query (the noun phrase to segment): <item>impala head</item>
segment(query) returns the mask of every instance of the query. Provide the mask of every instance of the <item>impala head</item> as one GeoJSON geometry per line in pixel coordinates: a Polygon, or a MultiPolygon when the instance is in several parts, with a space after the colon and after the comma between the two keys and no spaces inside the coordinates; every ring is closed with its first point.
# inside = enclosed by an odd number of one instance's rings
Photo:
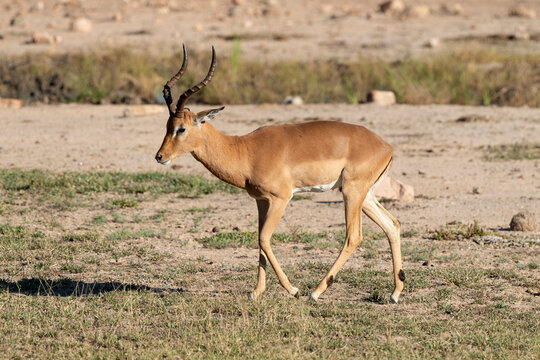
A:
{"type": "Polygon", "coordinates": [[[171,93],[171,89],[174,85],[183,75],[187,67],[187,53],[185,45],[183,45],[183,52],[184,56],[183,63],[180,69],[165,85],[163,91],[164,98],[169,110],[169,118],[167,123],[166,134],[162,144],[155,157],[158,162],[165,165],[169,164],[171,160],[195,149],[203,142],[204,123],[213,118],[220,111],[225,107],[207,110],[197,113],[191,111],[184,106],[190,96],[202,90],[210,81],[214,75],[216,59],[214,47],[212,45],[212,61],[207,75],[200,83],[186,90],[179,98],[174,107],[171,93]]]}

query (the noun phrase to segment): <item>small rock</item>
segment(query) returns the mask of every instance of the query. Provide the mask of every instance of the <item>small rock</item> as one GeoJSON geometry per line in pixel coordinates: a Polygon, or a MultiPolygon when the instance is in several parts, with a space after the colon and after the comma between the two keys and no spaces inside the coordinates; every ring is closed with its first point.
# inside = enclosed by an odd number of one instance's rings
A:
{"type": "Polygon", "coordinates": [[[442,4],[440,8],[442,14],[457,16],[463,14],[463,7],[458,3],[455,3],[451,4],[442,4]]]}
{"type": "Polygon", "coordinates": [[[367,96],[367,102],[368,102],[380,105],[388,105],[395,104],[396,102],[396,98],[395,94],[391,91],[372,90],[374,91],[369,92],[367,96]]]}
{"type": "Polygon", "coordinates": [[[422,266],[430,266],[431,265],[429,260],[427,260],[423,262],[422,266]]]}
{"type": "Polygon", "coordinates": [[[427,42],[425,46],[429,48],[435,48],[440,46],[440,39],[436,37],[431,39],[427,42]]]}
{"type": "Polygon", "coordinates": [[[72,21],[70,27],[71,31],[76,32],[84,33],[88,33],[92,31],[92,23],[89,19],[80,17],[82,18],[77,18],[72,21]]]}
{"type": "Polygon", "coordinates": [[[234,0],[232,1],[233,5],[237,6],[244,5],[246,1],[247,0],[234,0]]]}
{"type": "Polygon", "coordinates": [[[379,4],[379,8],[380,12],[385,13],[389,12],[398,13],[402,12],[405,8],[405,4],[400,0],[390,0],[379,4]]]}
{"type": "Polygon", "coordinates": [[[165,6],[161,7],[160,7],[156,10],[158,14],[163,15],[165,15],[169,13],[170,11],[169,7],[165,6]]]}
{"type": "Polygon", "coordinates": [[[0,98],[0,108],[11,108],[13,109],[22,107],[22,101],[18,99],[10,98],[0,98]]]}
{"type": "Polygon", "coordinates": [[[522,40],[526,41],[530,40],[530,34],[525,30],[518,30],[513,34],[509,36],[509,39],[512,40],[522,40]]]}
{"type": "Polygon", "coordinates": [[[43,1],[39,1],[33,5],[30,9],[30,12],[42,11],[43,10],[45,6],[43,1]]]}
{"type": "Polygon", "coordinates": [[[331,4],[324,4],[321,8],[322,12],[325,14],[329,14],[333,12],[334,8],[335,7],[331,4]]]}
{"type": "Polygon", "coordinates": [[[522,4],[519,4],[514,6],[509,9],[509,16],[526,18],[531,19],[535,19],[536,17],[536,12],[532,9],[522,4]]]}
{"type": "Polygon", "coordinates": [[[426,175],[426,172],[422,170],[418,170],[418,174],[421,175],[426,175]]]}
{"type": "Polygon", "coordinates": [[[522,211],[513,216],[510,223],[510,229],[513,231],[536,231],[536,226],[534,216],[533,214],[527,211],[522,211]]]}
{"type": "Polygon", "coordinates": [[[493,118],[489,116],[485,116],[476,114],[470,114],[472,115],[467,115],[460,117],[455,121],[458,122],[468,123],[472,122],[489,122],[493,121],[493,118]]]}
{"type": "Polygon", "coordinates": [[[424,18],[430,15],[431,13],[429,6],[425,5],[416,5],[418,6],[413,6],[405,10],[402,15],[405,17],[410,18],[424,18]]]}
{"type": "Polygon", "coordinates": [[[165,110],[165,106],[161,105],[138,105],[125,110],[124,111],[123,116],[126,117],[137,117],[154,115],[163,113],[165,110]]]}
{"type": "Polygon", "coordinates": [[[213,227],[212,230],[213,233],[215,233],[219,232],[219,228],[217,227],[213,227]]]}
{"type": "Polygon", "coordinates": [[[35,44],[50,44],[54,42],[53,36],[45,32],[36,32],[32,35],[32,39],[31,42],[35,44]]]}
{"type": "Polygon", "coordinates": [[[120,22],[123,21],[123,14],[120,12],[115,13],[112,17],[112,20],[116,22],[120,22]]]}
{"type": "Polygon", "coordinates": [[[235,231],[239,232],[240,230],[240,228],[238,226],[234,226],[232,230],[235,231]]]}
{"type": "Polygon", "coordinates": [[[473,187],[472,192],[472,194],[477,195],[481,193],[479,188],[477,187],[473,187]]]}
{"type": "Polygon", "coordinates": [[[287,96],[284,101],[285,104],[288,105],[294,105],[296,106],[303,105],[303,99],[299,96],[287,96]]]}
{"type": "Polygon", "coordinates": [[[383,198],[391,200],[395,200],[407,202],[414,202],[414,188],[411,186],[403,183],[390,177],[385,177],[374,189],[374,193],[377,198],[383,198]]]}

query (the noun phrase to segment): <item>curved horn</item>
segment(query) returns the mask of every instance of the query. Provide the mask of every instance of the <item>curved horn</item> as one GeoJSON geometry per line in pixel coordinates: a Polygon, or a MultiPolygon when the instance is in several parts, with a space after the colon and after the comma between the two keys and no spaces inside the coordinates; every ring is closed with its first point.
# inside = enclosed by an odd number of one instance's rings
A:
{"type": "Polygon", "coordinates": [[[210,67],[208,73],[204,79],[198,84],[185,91],[180,97],[177,103],[176,108],[176,115],[183,110],[185,104],[190,96],[198,92],[204,88],[209,82],[212,78],[214,74],[216,63],[216,56],[214,46],[212,46],[212,59],[210,67]]]}
{"type": "Polygon", "coordinates": [[[171,89],[175,84],[183,75],[187,67],[188,61],[187,52],[185,44],[182,44],[183,48],[183,61],[182,65],[180,69],[165,85],[163,89],[163,96],[168,107],[170,115],[173,115],[175,110],[172,104],[173,102],[171,91],[171,89]]]}

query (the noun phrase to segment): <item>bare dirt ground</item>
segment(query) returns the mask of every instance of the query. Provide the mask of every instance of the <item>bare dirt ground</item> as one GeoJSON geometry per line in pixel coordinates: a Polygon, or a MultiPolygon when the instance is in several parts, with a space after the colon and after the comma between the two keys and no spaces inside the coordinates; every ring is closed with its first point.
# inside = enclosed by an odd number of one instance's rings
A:
{"type": "MultiPolygon", "coordinates": [[[[264,105],[260,106],[230,106],[212,123],[226,134],[241,135],[265,125],[327,119],[363,125],[376,132],[394,146],[396,156],[390,175],[413,186],[416,190],[417,200],[412,204],[395,204],[393,210],[407,228],[433,228],[452,221],[470,222],[474,219],[491,228],[506,228],[513,214],[525,208],[540,216],[540,199],[539,160],[486,161],[482,146],[534,142],[540,138],[540,111],[535,109],[486,107],[480,108],[460,106],[417,106],[399,105],[388,107],[369,105],[313,105],[297,107],[291,106],[264,105]],[[466,115],[483,115],[488,121],[464,123],[455,120],[466,115]],[[473,188],[477,188],[479,193],[473,195],[473,188]]],[[[158,164],[153,159],[165,132],[166,114],[143,117],[122,117],[126,106],[59,105],[29,107],[18,110],[0,110],[0,127],[2,131],[2,142],[0,146],[0,168],[46,169],[56,171],[173,171],[188,174],[196,173],[211,176],[205,168],[188,154],[175,160],[168,168],[158,164]]],[[[316,203],[309,206],[290,209],[285,224],[319,229],[343,223],[342,208],[316,203]]],[[[254,211],[253,201],[244,195],[238,199],[238,212],[229,214],[238,218],[230,221],[245,226],[245,215],[254,211]]],[[[315,196],[316,201],[341,201],[341,194],[336,191],[315,196]]]]}
{"type": "MultiPolygon", "coordinates": [[[[340,121],[362,125],[378,133],[396,149],[391,176],[415,187],[415,202],[384,202],[384,206],[400,220],[406,285],[400,306],[387,304],[392,284],[389,246],[374,223],[364,218],[368,235],[317,305],[307,304],[297,317],[293,305],[270,270],[268,292],[262,301],[260,322],[254,316],[245,295],[255,283],[258,251],[254,246],[206,247],[199,240],[218,234],[252,232],[257,230],[255,202],[245,194],[215,193],[194,198],[181,198],[175,194],[78,193],[70,197],[0,189],[0,333],[0,352],[13,357],[117,357],[212,357],[242,357],[259,344],[269,344],[260,357],[348,357],[341,352],[353,349],[355,357],[481,357],[536,358],[540,285],[540,228],[531,232],[513,232],[508,229],[511,216],[524,209],[531,211],[540,226],[540,159],[487,159],[487,146],[532,144],[536,152],[540,139],[540,110],[529,108],[394,105],[388,106],[335,104],[291,106],[269,104],[237,106],[227,106],[211,123],[226,134],[241,135],[267,125],[323,120],[340,121]],[[463,239],[434,239],[433,232],[449,224],[471,224],[475,220],[491,234],[463,239]],[[300,349],[289,353],[274,351],[291,334],[288,317],[301,328],[292,338],[300,349]],[[308,325],[330,324],[319,338],[308,325]],[[212,353],[206,350],[214,339],[227,340],[212,353]],[[160,319],[154,297],[165,300],[160,319]],[[186,319],[200,322],[204,327],[191,329],[186,319]],[[270,319],[277,324],[273,330],[260,326],[270,319]],[[128,206],[112,206],[116,200],[127,201],[128,206]],[[237,304],[250,310],[238,316],[237,304]],[[457,122],[459,117],[472,115],[471,121],[457,122]],[[359,330],[363,322],[374,334],[359,330]],[[216,321],[214,334],[206,321],[216,321]],[[328,352],[316,353],[317,347],[328,348],[328,352]],[[344,312],[328,313],[335,306],[344,312]],[[251,334],[265,334],[251,341],[251,334]],[[140,353],[145,346],[154,353],[140,353]],[[348,323],[352,330],[340,332],[348,323]],[[370,346],[370,335],[378,347],[370,346]],[[235,323],[245,317],[246,324],[235,323]]],[[[0,57],[28,53],[35,57],[127,46],[155,54],[177,52],[183,41],[192,50],[207,51],[213,43],[221,56],[228,56],[236,45],[241,47],[241,56],[254,61],[297,60],[309,59],[347,61],[366,55],[391,60],[450,51],[461,46],[485,46],[493,50],[533,53],[540,51],[540,21],[507,15],[514,0],[481,0],[462,3],[463,13],[454,17],[441,10],[444,0],[405,0],[408,6],[427,4],[432,14],[422,18],[398,17],[377,12],[381,0],[293,1],[102,0],[0,1],[0,57]],[[79,16],[91,19],[93,26],[89,33],[70,32],[70,22],[79,16]],[[35,31],[62,37],[61,42],[46,45],[29,43],[35,31]],[[528,33],[530,41],[485,42],[488,35],[509,36],[528,33]],[[425,47],[425,43],[439,37],[441,46],[425,47]]],[[[0,109],[0,169],[90,172],[170,172],[213,176],[188,154],[164,167],[153,159],[164,136],[167,113],[139,117],[123,116],[129,106],[55,105],[34,104],[18,109],[0,109]]],[[[273,249],[291,280],[305,294],[314,288],[341,248],[336,238],[345,225],[341,193],[333,191],[291,201],[276,232],[290,234],[329,234],[322,241],[281,243],[274,241],[273,249]]],[[[540,15],[540,4],[535,0],[519,1],[540,15]]],[[[195,112],[208,107],[192,106],[195,112]]]]}
{"type": "MultiPolygon", "coordinates": [[[[523,31],[533,35],[540,33],[540,21],[508,16],[508,9],[517,2],[497,0],[462,3],[463,13],[456,16],[444,13],[440,8],[446,1],[429,1],[430,15],[422,18],[402,18],[377,12],[379,1],[271,1],[101,1],[0,1],[0,45],[4,56],[31,52],[39,55],[94,50],[125,45],[154,53],[178,51],[181,41],[196,50],[207,50],[212,43],[223,53],[230,53],[236,37],[241,43],[243,57],[260,61],[283,59],[353,59],[366,54],[388,59],[425,55],[460,45],[459,38],[482,38],[488,35],[511,35],[523,31]],[[35,31],[63,37],[61,42],[49,45],[29,44],[35,31]],[[70,21],[81,16],[92,20],[93,26],[89,33],[70,32],[70,21]],[[441,38],[442,45],[434,49],[424,47],[432,38],[441,38]]],[[[394,146],[396,154],[391,176],[415,187],[417,196],[414,204],[391,203],[387,205],[403,224],[403,230],[419,230],[418,242],[427,231],[455,221],[468,224],[477,219],[481,225],[496,230],[506,229],[513,214],[525,208],[540,216],[539,160],[513,160],[487,161],[481,146],[537,142],[540,137],[540,111],[534,109],[454,106],[414,106],[400,105],[385,107],[336,104],[293,107],[276,105],[229,106],[213,124],[227,134],[244,134],[260,126],[325,119],[360,124],[372,129],[394,146]],[[455,119],[465,115],[483,115],[488,121],[458,123],[455,119]]],[[[0,167],[62,171],[169,171],[210,176],[204,168],[188,155],[178,159],[169,167],[160,166],[152,159],[164,135],[166,114],[143,117],[123,117],[126,106],[38,105],[17,110],[0,109],[0,167]]],[[[199,199],[158,198],[139,209],[147,215],[165,208],[179,218],[169,220],[173,224],[170,235],[187,242],[210,233],[214,226],[229,230],[236,226],[244,230],[255,230],[255,203],[246,195],[239,196],[215,194],[199,199]],[[199,224],[196,232],[187,232],[194,220],[183,211],[194,207],[214,209],[199,224]]],[[[314,232],[339,230],[344,225],[341,195],[336,191],[291,203],[277,232],[305,231],[314,232]]],[[[241,255],[230,257],[229,250],[219,253],[199,247],[196,253],[180,249],[179,257],[196,258],[201,253],[234,264],[248,252],[256,258],[255,250],[231,250],[241,255]]],[[[73,212],[48,214],[52,218],[59,218],[67,227],[76,229],[95,214],[83,208],[73,212]]],[[[534,36],[529,41],[506,44],[513,51],[537,52],[540,45],[534,36]]],[[[489,264],[494,260],[478,249],[467,257],[489,264]]],[[[293,263],[298,254],[284,250],[282,262],[293,263]]],[[[538,14],[540,8],[537,1],[521,1],[538,14]]],[[[420,1],[406,1],[407,6],[425,4],[420,1]]],[[[537,232],[523,235],[527,238],[538,239],[537,232]]],[[[329,260],[336,254],[322,251],[329,260]]],[[[532,251],[526,257],[539,255],[532,251]]]]}
{"type": "MultiPolygon", "coordinates": [[[[233,39],[238,38],[241,43],[243,56],[260,61],[282,59],[330,59],[353,60],[362,55],[374,55],[387,60],[400,58],[406,55],[422,56],[460,44],[459,39],[492,35],[512,35],[524,31],[532,35],[540,33],[539,20],[508,16],[509,8],[519,2],[508,0],[479,0],[460,4],[463,10],[461,15],[450,15],[441,10],[441,4],[453,5],[453,2],[438,0],[427,1],[413,0],[404,2],[409,6],[428,4],[431,12],[430,16],[418,18],[399,18],[378,12],[379,0],[357,1],[345,0],[331,1],[287,1],[281,0],[259,1],[146,1],[42,1],[42,8],[37,1],[4,1],[0,2],[0,44],[3,55],[30,52],[66,53],[81,50],[99,50],[105,47],[128,46],[154,53],[167,53],[180,50],[180,43],[185,42],[191,49],[208,51],[210,44],[214,44],[219,54],[229,54],[233,46],[233,39]],[[34,32],[45,32],[62,38],[61,43],[49,45],[28,44],[34,32]],[[69,30],[72,19],[83,16],[94,22],[90,33],[76,33],[69,30]],[[443,45],[435,49],[426,48],[425,44],[438,37],[443,45]]],[[[540,43],[534,35],[530,41],[514,42],[511,46],[513,50],[529,52],[540,50],[540,43]]],[[[536,0],[519,1],[539,13],[540,7],[536,0]]]]}

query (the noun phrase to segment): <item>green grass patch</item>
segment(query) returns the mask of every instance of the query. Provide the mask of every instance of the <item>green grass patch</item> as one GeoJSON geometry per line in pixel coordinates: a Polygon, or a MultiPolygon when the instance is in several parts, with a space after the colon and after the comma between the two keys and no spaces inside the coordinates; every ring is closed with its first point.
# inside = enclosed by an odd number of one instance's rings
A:
{"type": "MultiPolygon", "coordinates": [[[[271,241],[275,243],[289,243],[304,244],[306,249],[312,249],[337,248],[342,247],[345,240],[346,233],[345,229],[340,231],[330,232],[310,233],[293,231],[290,233],[273,233],[271,241]]],[[[223,232],[211,236],[195,239],[206,247],[219,249],[224,248],[235,248],[243,246],[253,248],[258,247],[258,232],[223,232]]],[[[360,246],[370,249],[376,248],[380,245],[371,240],[381,240],[387,236],[383,233],[376,233],[364,227],[363,232],[364,240],[360,246]]],[[[372,250],[372,258],[376,254],[372,250]]]]}
{"type": "MultiPolygon", "coordinates": [[[[249,302],[243,294],[223,295],[211,297],[179,292],[162,292],[144,288],[138,289],[113,284],[95,287],[103,292],[99,295],[79,296],[16,296],[6,291],[0,291],[0,300],[4,310],[0,314],[1,347],[5,349],[4,357],[129,358],[217,358],[239,359],[249,357],[265,359],[276,358],[331,358],[340,359],[363,358],[508,358],[535,359],[540,350],[538,333],[540,325],[534,309],[522,312],[495,304],[487,310],[478,305],[467,305],[462,308],[446,303],[423,310],[420,316],[411,305],[404,310],[376,304],[340,301],[312,304],[279,296],[267,297],[259,303],[249,302]]],[[[64,280],[63,288],[73,287],[75,293],[93,284],[72,285],[73,281],[64,280]]],[[[24,292],[29,286],[22,281],[20,286],[24,292]]],[[[44,287],[43,292],[51,291],[46,284],[36,284],[44,287]]]]}
{"type": "MultiPolygon", "coordinates": [[[[105,172],[91,172],[87,173],[71,172],[54,173],[49,171],[39,170],[0,169],[0,188],[7,191],[16,192],[24,192],[43,195],[44,198],[52,196],[60,198],[82,194],[108,192],[114,192],[124,194],[139,194],[143,193],[156,194],[167,194],[174,193],[182,197],[194,197],[218,192],[231,193],[239,193],[241,190],[218,180],[209,180],[199,175],[184,175],[172,173],[159,173],[155,172],[139,173],[105,172]]],[[[126,198],[112,200],[110,205],[117,208],[136,207],[137,200],[132,198],[126,198]]]]}
{"type": "Polygon", "coordinates": [[[529,160],[540,159],[540,143],[518,143],[514,144],[490,145],[479,148],[484,151],[484,159],[489,161],[502,160],[529,160]]]}
{"type": "MultiPolygon", "coordinates": [[[[209,248],[221,249],[222,248],[233,248],[245,246],[246,247],[254,248],[258,247],[258,234],[255,232],[227,232],[225,233],[220,233],[207,237],[197,239],[198,242],[209,248]]],[[[281,233],[275,233],[272,237],[272,242],[283,243],[294,243],[315,244],[318,242],[327,240],[330,236],[326,233],[319,233],[315,234],[305,233],[293,233],[289,234],[281,233]]]]}
{"type": "Polygon", "coordinates": [[[489,233],[484,227],[479,224],[476,219],[472,224],[466,225],[460,222],[452,224],[446,224],[445,226],[435,230],[431,231],[430,237],[435,240],[449,240],[453,241],[458,240],[465,240],[477,237],[488,235],[489,233]]]}
{"type": "Polygon", "coordinates": [[[97,233],[93,232],[87,232],[82,234],[74,233],[63,234],[62,239],[63,241],[74,242],[95,241],[99,239],[99,235],[97,233]]]}
{"type": "MultiPolygon", "coordinates": [[[[357,103],[365,100],[367,92],[373,89],[394,90],[400,103],[421,104],[437,103],[442,104],[537,106],[540,96],[538,81],[540,54],[529,55],[466,47],[430,57],[410,58],[389,62],[374,58],[360,58],[351,62],[296,60],[270,62],[258,62],[244,59],[241,55],[241,45],[237,42],[229,54],[221,52],[216,73],[210,86],[193,100],[211,104],[241,104],[282,103],[284,94],[300,95],[306,103],[357,103]]],[[[134,51],[125,48],[51,56],[38,56],[30,55],[3,57],[0,61],[0,97],[15,97],[31,101],[109,103],[156,103],[161,101],[161,91],[165,82],[177,71],[183,57],[178,53],[166,56],[134,51]]],[[[209,61],[207,52],[201,54],[190,52],[190,69],[181,81],[180,88],[184,89],[198,82],[206,71],[209,61]]]]}
{"type": "Polygon", "coordinates": [[[114,241],[118,241],[131,239],[146,238],[157,237],[161,237],[165,234],[163,232],[159,232],[155,230],[149,229],[143,229],[136,231],[131,230],[127,228],[123,228],[113,232],[107,235],[107,240],[114,241]]]}

